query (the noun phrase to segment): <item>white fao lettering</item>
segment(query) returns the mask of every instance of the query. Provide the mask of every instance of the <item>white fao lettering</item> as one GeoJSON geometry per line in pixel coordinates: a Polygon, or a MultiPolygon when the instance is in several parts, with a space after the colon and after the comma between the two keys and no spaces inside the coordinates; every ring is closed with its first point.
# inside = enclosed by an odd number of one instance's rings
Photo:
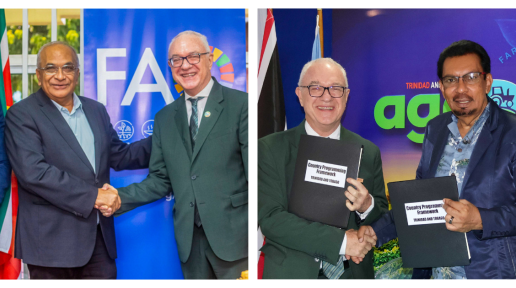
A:
{"type": "MultiPolygon", "coordinates": [[[[174,101],[172,94],[161,71],[152,51],[150,48],[146,48],[142,56],[121,103],[122,106],[130,106],[137,92],[161,92],[165,102],[168,104],[174,101]],[[142,84],[141,82],[147,67],[149,67],[156,82],[155,84],[142,84]]],[[[126,71],[107,71],[107,59],[110,57],[126,57],[126,48],[102,48],[97,50],[97,101],[107,106],[107,88],[108,80],[126,80],[126,71]]]]}

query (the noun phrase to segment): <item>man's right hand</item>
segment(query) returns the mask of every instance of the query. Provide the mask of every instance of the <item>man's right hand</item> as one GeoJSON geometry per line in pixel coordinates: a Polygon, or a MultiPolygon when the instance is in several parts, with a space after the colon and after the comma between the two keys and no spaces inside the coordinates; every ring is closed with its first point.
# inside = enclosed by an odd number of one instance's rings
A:
{"type": "Polygon", "coordinates": [[[95,204],[95,208],[100,210],[104,217],[109,217],[120,208],[121,204],[121,200],[116,189],[110,185],[106,183],[103,187],[98,189],[98,195],[95,204]]]}
{"type": "MultiPolygon", "coordinates": [[[[372,238],[375,242],[373,246],[376,244],[377,238],[376,234],[371,226],[361,226],[358,231],[357,234],[358,240],[361,244],[362,243],[364,242],[365,238],[364,236],[368,236],[372,238]]],[[[345,255],[347,260],[352,260],[354,263],[358,264],[362,262],[363,261],[363,257],[353,256],[349,255],[345,255]]]]}
{"type": "Polygon", "coordinates": [[[370,226],[366,226],[362,226],[359,231],[353,230],[347,230],[346,233],[347,238],[346,251],[346,257],[348,260],[350,259],[357,264],[359,264],[376,243],[377,238],[374,232],[370,226]],[[371,235],[371,233],[367,227],[369,227],[374,235],[371,235]]]}

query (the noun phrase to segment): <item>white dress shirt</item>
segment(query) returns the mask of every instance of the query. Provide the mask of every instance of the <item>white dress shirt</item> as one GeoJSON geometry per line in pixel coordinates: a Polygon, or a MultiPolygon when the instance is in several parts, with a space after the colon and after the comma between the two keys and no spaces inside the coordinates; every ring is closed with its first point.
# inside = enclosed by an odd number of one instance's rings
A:
{"type": "MultiPolygon", "coordinates": [[[[367,216],[372,210],[374,206],[374,199],[370,193],[369,195],[372,200],[370,207],[363,213],[356,211],[361,220],[365,219],[367,216]]],[[[317,133],[309,124],[306,120],[305,123],[305,130],[308,136],[314,136],[323,137],[317,133]]],[[[328,136],[326,138],[334,139],[336,140],[340,140],[341,125],[339,125],[337,129],[328,136]]],[[[345,255],[346,248],[347,242],[347,237],[345,234],[343,241],[339,254],[341,255],[345,255]]],[[[347,261],[345,258],[342,260],[347,261]]],[[[322,261],[321,263],[321,268],[322,266],[322,261]]]]}
{"type": "Polygon", "coordinates": [[[200,126],[202,118],[207,101],[207,99],[209,95],[214,84],[214,80],[210,79],[209,83],[205,86],[205,88],[196,95],[192,96],[188,95],[185,90],[185,96],[187,115],[188,122],[189,122],[191,117],[192,111],[192,103],[188,99],[192,98],[203,97],[205,98],[198,100],[197,104],[198,120],[198,124],[200,128],[200,126]]]}

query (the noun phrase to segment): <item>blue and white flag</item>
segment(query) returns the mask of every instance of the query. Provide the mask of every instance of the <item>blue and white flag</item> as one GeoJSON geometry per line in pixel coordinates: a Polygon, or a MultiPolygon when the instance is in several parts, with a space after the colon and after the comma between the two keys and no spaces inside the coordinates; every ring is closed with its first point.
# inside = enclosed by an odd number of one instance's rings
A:
{"type": "Polygon", "coordinates": [[[316,20],[317,22],[315,32],[315,37],[312,50],[312,56],[311,60],[314,60],[322,57],[321,54],[321,47],[320,42],[321,44],[321,38],[319,32],[320,29],[319,24],[319,16],[318,14],[316,20]]]}

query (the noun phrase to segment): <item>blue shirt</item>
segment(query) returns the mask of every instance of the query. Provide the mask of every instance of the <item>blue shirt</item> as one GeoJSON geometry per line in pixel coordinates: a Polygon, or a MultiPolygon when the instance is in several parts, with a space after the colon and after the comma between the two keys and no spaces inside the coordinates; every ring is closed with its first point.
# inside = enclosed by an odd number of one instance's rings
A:
{"type": "Polygon", "coordinates": [[[52,103],[56,106],[74,134],[82,149],[86,155],[92,167],[95,172],[95,153],[94,138],[93,133],[90,126],[85,114],[82,108],[82,103],[78,97],[74,92],[73,97],[73,102],[74,104],[71,112],[67,109],[56,102],[52,100],[52,103]]]}
{"type": "MultiPolygon", "coordinates": [[[[462,186],[465,174],[473,151],[483,127],[489,115],[490,106],[488,104],[479,118],[463,139],[461,136],[457,125],[458,121],[456,116],[452,114],[452,122],[447,126],[450,132],[448,138],[448,140],[438,166],[435,177],[455,176],[457,181],[457,186],[460,198],[462,190],[462,186]]],[[[465,271],[463,266],[456,266],[454,267],[438,267],[432,269],[434,279],[466,279],[465,271]]]]}
{"type": "MultiPolygon", "coordinates": [[[[60,112],[74,134],[82,149],[89,161],[95,172],[95,153],[94,138],[93,133],[90,126],[85,114],[82,108],[82,103],[78,97],[74,92],[73,97],[73,107],[71,112],[66,108],[60,105],[56,101],[51,100],[60,112]]],[[[97,210],[97,223],[99,223],[99,215],[97,210]]]]}

